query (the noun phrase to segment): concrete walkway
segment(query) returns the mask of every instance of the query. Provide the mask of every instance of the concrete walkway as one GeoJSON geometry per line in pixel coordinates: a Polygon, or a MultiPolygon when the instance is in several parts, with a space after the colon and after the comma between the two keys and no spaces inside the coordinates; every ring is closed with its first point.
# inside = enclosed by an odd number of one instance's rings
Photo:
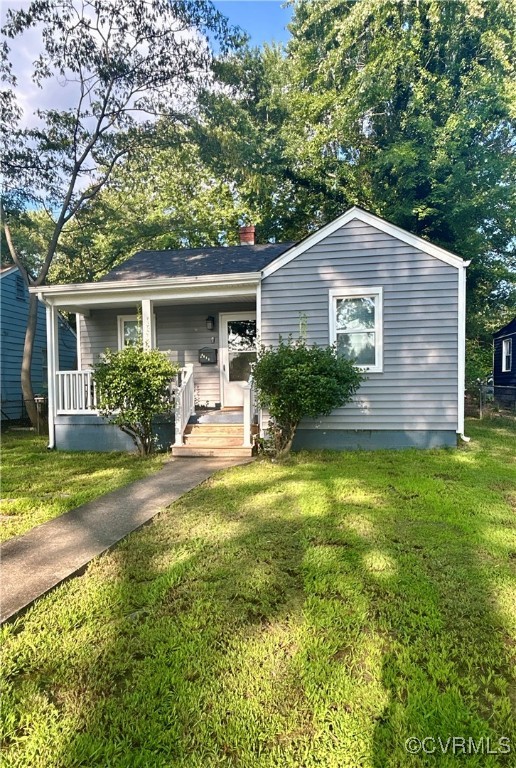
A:
{"type": "Polygon", "coordinates": [[[158,472],[85,504],[4,543],[0,547],[1,569],[1,597],[0,622],[9,619],[64,580],[81,572],[91,560],[154,517],[159,511],[202,482],[218,470],[249,462],[249,459],[172,459],[158,472]]]}

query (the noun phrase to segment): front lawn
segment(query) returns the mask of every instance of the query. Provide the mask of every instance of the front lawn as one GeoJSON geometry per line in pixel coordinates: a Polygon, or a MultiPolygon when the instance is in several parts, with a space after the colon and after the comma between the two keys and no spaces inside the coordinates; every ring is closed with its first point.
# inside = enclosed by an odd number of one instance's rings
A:
{"type": "Polygon", "coordinates": [[[0,541],[21,534],[42,523],[97,497],[143,477],[160,468],[163,461],[162,454],[145,460],[129,453],[100,453],[47,451],[48,438],[36,435],[32,432],[12,431],[2,435],[2,461],[1,468],[2,490],[2,524],[0,528],[0,541]]]}
{"type": "Polygon", "coordinates": [[[472,442],[459,450],[300,454],[281,464],[258,462],[221,473],[164,511],[155,521],[91,564],[84,576],[71,580],[38,602],[29,612],[4,629],[4,766],[112,766],[132,768],[211,768],[217,766],[296,768],[392,768],[416,766],[513,766],[516,742],[514,711],[515,589],[516,426],[501,420],[487,424],[468,423],[472,442]],[[478,753],[467,757],[440,751],[450,737],[474,739],[478,753]],[[435,739],[425,743],[431,754],[409,755],[404,744],[410,737],[435,739]],[[502,737],[512,738],[512,754],[501,754],[506,749],[502,737]]]}

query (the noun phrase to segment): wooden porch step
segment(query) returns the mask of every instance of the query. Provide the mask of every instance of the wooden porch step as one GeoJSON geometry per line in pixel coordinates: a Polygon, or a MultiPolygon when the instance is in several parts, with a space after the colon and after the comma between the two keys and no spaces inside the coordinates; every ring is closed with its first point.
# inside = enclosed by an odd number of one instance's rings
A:
{"type": "Polygon", "coordinates": [[[243,424],[203,423],[198,424],[187,424],[184,432],[185,436],[192,434],[199,435],[203,434],[208,435],[208,434],[227,435],[243,435],[244,428],[243,424]]]}
{"type": "Polygon", "coordinates": [[[224,447],[202,446],[181,445],[183,446],[172,446],[172,455],[179,457],[197,457],[230,458],[251,457],[253,454],[253,448],[240,446],[224,447]]]}
{"type": "MultiPolygon", "coordinates": [[[[253,447],[243,447],[244,431],[243,423],[209,423],[189,424],[185,427],[184,438],[184,445],[172,446],[172,456],[195,457],[244,457],[253,455],[253,447]]],[[[258,425],[252,425],[252,434],[256,434],[259,430],[258,425]]]]}
{"type": "Polygon", "coordinates": [[[213,447],[217,446],[224,447],[242,446],[243,440],[243,430],[239,433],[230,433],[228,434],[216,432],[208,433],[198,433],[196,432],[184,435],[184,441],[185,445],[213,447]]]}

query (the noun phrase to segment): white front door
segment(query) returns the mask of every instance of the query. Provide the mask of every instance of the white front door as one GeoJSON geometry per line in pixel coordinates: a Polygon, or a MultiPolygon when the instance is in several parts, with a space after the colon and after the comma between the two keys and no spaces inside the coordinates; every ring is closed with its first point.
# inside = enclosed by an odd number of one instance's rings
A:
{"type": "Polygon", "coordinates": [[[248,381],[251,370],[251,364],[256,361],[256,312],[236,312],[234,313],[220,313],[219,318],[220,340],[221,397],[222,407],[238,407],[243,405],[243,385],[248,381]]]}

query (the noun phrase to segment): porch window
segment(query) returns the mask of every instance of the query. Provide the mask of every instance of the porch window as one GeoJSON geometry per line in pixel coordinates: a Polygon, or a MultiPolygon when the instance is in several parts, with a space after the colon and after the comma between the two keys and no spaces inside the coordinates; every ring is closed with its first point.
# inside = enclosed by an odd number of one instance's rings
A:
{"type": "Polygon", "coordinates": [[[502,372],[510,372],[512,369],[512,339],[504,339],[502,345],[502,372]]]}
{"type": "Polygon", "coordinates": [[[134,346],[138,341],[139,336],[141,336],[141,328],[136,315],[124,315],[122,316],[118,316],[118,348],[120,350],[128,346],[134,346]]]}
{"type": "Polygon", "coordinates": [[[354,361],[357,367],[369,372],[383,372],[383,293],[382,288],[372,288],[368,289],[348,289],[344,291],[330,291],[330,342],[336,344],[338,355],[354,361]]]}

